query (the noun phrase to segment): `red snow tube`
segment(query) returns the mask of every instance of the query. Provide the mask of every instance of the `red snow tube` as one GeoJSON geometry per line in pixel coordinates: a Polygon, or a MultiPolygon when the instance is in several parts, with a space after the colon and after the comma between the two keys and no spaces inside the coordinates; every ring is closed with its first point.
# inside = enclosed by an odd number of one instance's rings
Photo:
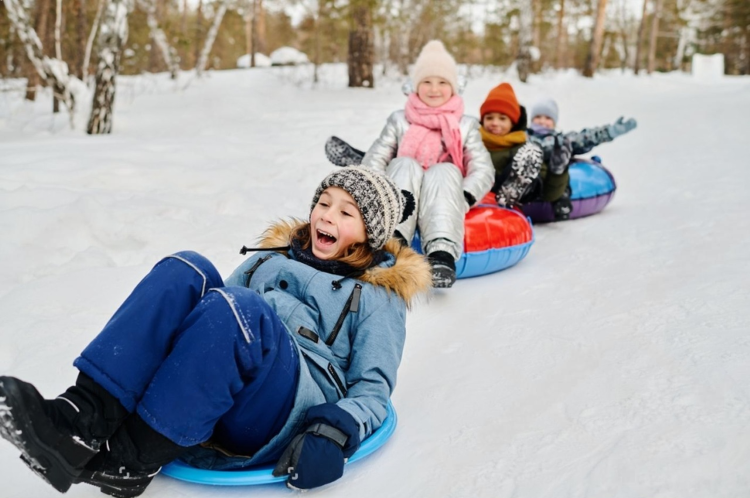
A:
{"type": "MultiPolygon", "coordinates": [[[[457,278],[465,278],[488,274],[513,266],[527,255],[534,241],[534,236],[531,224],[524,214],[516,210],[500,207],[495,203],[494,195],[490,193],[483,201],[468,212],[465,219],[464,252],[456,263],[457,278]]],[[[417,232],[411,246],[419,251],[421,244],[417,232]]]]}

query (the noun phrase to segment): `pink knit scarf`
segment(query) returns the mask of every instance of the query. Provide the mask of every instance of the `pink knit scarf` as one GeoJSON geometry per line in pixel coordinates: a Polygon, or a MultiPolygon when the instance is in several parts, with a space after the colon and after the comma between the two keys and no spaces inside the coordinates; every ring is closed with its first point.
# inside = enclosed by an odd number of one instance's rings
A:
{"type": "Polygon", "coordinates": [[[459,123],[464,111],[464,104],[462,98],[456,95],[452,96],[446,103],[439,107],[431,107],[420,100],[416,93],[410,94],[405,107],[406,120],[411,124],[400,143],[397,156],[414,158],[426,169],[439,162],[445,162],[449,160],[454,164],[465,174],[463,162],[463,147],[459,123]]]}

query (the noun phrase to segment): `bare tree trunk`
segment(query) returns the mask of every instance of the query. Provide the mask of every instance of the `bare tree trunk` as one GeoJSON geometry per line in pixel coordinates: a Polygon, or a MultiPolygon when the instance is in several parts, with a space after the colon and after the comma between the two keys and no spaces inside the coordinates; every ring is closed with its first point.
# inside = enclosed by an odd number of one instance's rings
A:
{"type": "MultiPolygon", "coordinates": [[[[147,13],[147,21],[150,31],[150,36],[154,44],[158,48],[169,71],[171,79],[176,79],[179,71],[179,65],[177,58],[176,50],[170,45],[164,32],[159,25],[157,7],[157,0],[142,0],[140,2],[147,13]]],[[[154,49],[152,46],[152,54],[154,49]]]]}
{"type": "Polygon", "coordinates": [[[679,33],[679,37],[678,44],[675,55],[673,61],[673,67],[681,70],[682,66],[682,62],[684,55],[688,37],[689,27],[681,27],[679,33]]]}
{"type": "Polygon", "coordinates": [[[73,127],[75,107],[75,98],[70,89],[70,81],[75,78],[69,75],[67,64],[63,61],[45,56],[43,52],[43,46],[36,32],[32,27],[26,12],[17,0],[4,0],[9,19],[17,36],[23,45],[27,56],[39,76],[53,89],[53,93],[63,102],[69,111],[71,125],[73,127]]]}
{"type": "Polygon", "coordinates": [[[99,25],[105,4],[105,0],[99,0],[97,11],[91,29],[86,45],[82,68],[82,79],[85,81],[87,77],[88,79],[91,51],[92,53],[93,44],[99,25]]]}
{"type": "Polygon", "coordinates": [[[61,45],[61,34],[62,12],[62,0],[56,0],[56,9],[55,28],[54,32],[55,50],[55,56],[58,60],[62,60],[61,45]]]}
{"type": "Polygon", "coordinates": [[[637,75],[640,69],[641,56],[641,52],[644,33],[645,29],[646,17],[647,8],[649,0],[643,0],[642,14],[640,22],[638,31],[638,35],[636,45],[636,52],[634,66],[634,73],[637,75]]]}
{"type": "Polygon", "coordinates": [[[319,1],[317,11],[314,17],[314,23],[313,30],[314,42],[313,63],[314,67],[313,76],[313,83],[318,83],[319,79],[318,71],[320,62],[320,54],[321,50],[320,31],[321,15],[324,3],[319,1]]]}
{"type": "Polygon", "coordinates": [[[256,67],[255,53],[257,49],[257,0],[252,0],[251,21],[251,36],[250,67],[252,68],[256,67]]]}
{"type": "Polygon", "coordinates": [[[658,29],[661,12],[662,0],[656,0],[656,4],[652,19],[650,39],[649,42],[649,49],[647,71],[649,75],[655,70],[655,62],[656,48],[658,37],[658,29]]]}
{"type": "Polygon", "coordinates": [[[350,3],[350,16],[352,25],[349,32],[348,59],[349,87],[374,87],[373,62],[372,23],[372,6],[368,0],[357,0],[350,3]]]}
{"type": "MultiPolygon", "coordinates": [[[[61,43],[62,6],[62,0],[56,0],[55,20],[54,33],[55,57],[58,60],[62,60],[61,43]]],[[[56,95],[53,94],[53,113],[59,113],[59,101],[56,95]]]]}
{"type": "Polygon", "coordinates": [[[96,85],[93,97],[92,107],[87,129],[87,134],[108,134],[112,132],[113,113],[116,85],[116,77],[118,73],[122,49],[128,38],[128,27],[127,16],[130,9],[129,0],[109,0],[103,17],[99,40],[100,47],[96,77],[96,85]]]}
{"type": "Polygon", "coordinates": [[[255,41],[256,52],[262,53],[266,54],[266,21],[265,10],[263,4],[263,0],[257,0],[257,5],[255,11],[257,16],[256,27],[257,33],[255,41]]]}
{"type": "MultiPolygon", "coordinates": [[[[63,61],[61,47],[61,35],[62,13],[62,0],[56,0],[55,16],[54,35],[55,58],[63,61]]],[[[56,96],[53,95],[53,113],[59,113],[59,102],[56,96]]]]}
{"type": "Polygon", "coordinates": [[[565,29],[564,23],[565,7],[565,0],[560,0],[560,9],[558,14],[557,27],[556,49],[555,60],[555,68],[559,70],[562,66],[562,59],[564,51],[563,39],[564,39],[563,33],[563,29],[565,29]]]}
{"type": "Polygon", "coordinates": [[[75,74],[83,80],[84,76],[83,72],[79,72],[82,68],[83,61],[86,45],[85,30],[86,32],[86,18],[83,0],[72,0],[73,12],[76,21],[75,48],[74,53],[71,59],[71,64],[74,69],[71,72],[75,74]]]}
{"type": "Polygon", "coordinates": [[[219,7],[215,14],[210,28],[206,37],[205,43],[196,64],[196,72],[197,76],[201,76],[205,70],[205,69],[213,44],[218,33],[219,27],[227,9],[227,0],[220,0],[219,7]]]}
{"type": "Polygon", "coordinates": [[[187,0],[183,0],[182,3],[182,11],[180,29],[182,35],[185,36],[187,33],[187,19],[188,9],[187,0]]]}
{"type": "Polygon", "coordinates": [[[533,15],[533,10],[531,2],[527,1],[522,1],[519,10],[518,50],[516,60],[516,66],[519,78],[521,82],[526,82],[530,73],[531,57],[530,49],[533,38],[532,31],[533,15]]]}
{"type": "MultiPolygon", "coordinates": [[[[243,19],[245,23],[245,34],[246,50],[246,54],[252,54],[253,50],[252,39],[252,16],[251,7],[243,9],[243,19]]],[[[251,59],[251,63],[253,62],[251,59]]]]}
{"type": "Polygon", "coordinates": [[[583,71],[583,76],[591,78],[598,67],[604,34],[607,0],[598,0],[596,21],[585,65],[583,71]]]}
{"type": "MultiPolygon", "coordinates": [[[[42,33],[42,37],[47,29],[47,22],[49,7],[49,0],[37,0],[36,10],[37,14],[34,26],[35,33],[42,33]]],[[[27,82],[26,100],[34,101],[37,93],[37,87],[41,84],[40,77],[32,62],[27,82]]]]}
{"type": "Polygon", "coordinates": [[[198,5],[196,11],[196,21],[194,39],[195,46],[194,59],[197,63],[200,57],[200,51],[199,47],[201,46],[203,26],[202,24],[203,18],[203,0],[198,0],[198,5]]]}
{"type": "Polygon", "coordinates": [[[619,4],[619,36],[621,43],[621,49],[617,51],[620,53],[620,63],[621,71],[624,73],[627,67],[629,58],[628,39],[628,26],[626,8],[625,0],[621,0],[619,4]]]}
{"type": "MultiPolygon", "coordinates": [[[[541,44],[542,4],[542,0],[531,0],[533,9],[532,40],[532,46],[536,48],[539,54],[541,54],[541,44]]],[[[535,73],[537,72],[541,61],[537,61],[531,60],[531,71],[535,73]]]]}

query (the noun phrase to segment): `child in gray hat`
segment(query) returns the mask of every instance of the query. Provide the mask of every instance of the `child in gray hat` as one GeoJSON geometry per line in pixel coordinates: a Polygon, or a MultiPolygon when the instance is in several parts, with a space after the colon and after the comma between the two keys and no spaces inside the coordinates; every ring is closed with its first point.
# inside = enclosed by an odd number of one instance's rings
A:
{"type": "Polygon", "coordinates": [[[531,107],[530,114],[531,124],[528,129],[529,141],[540,146],[544,153],[544,164],[539,177],[543,179],[540,200],[551,202],[557,220],[563,220],[568,218],[572,209],[570,198],[568,167],[572,156],[588,153],[596,146],[607,142],[636,128],[637,122],[632,118],[625,120],[622,116],[613,124],[584,129],[579,132],[568,132],[556,131],[559,115],[559,107],[554,99],[548,97],[537,100],[531,107]]]}

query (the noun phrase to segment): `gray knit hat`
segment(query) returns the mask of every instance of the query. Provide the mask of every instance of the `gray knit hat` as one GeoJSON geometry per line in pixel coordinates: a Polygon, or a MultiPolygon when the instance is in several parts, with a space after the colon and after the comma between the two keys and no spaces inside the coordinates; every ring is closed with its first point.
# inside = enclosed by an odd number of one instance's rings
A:
{"type": "Polygon", "coordinates": [[[532,120],[536,117],[542,115],[550,117],[554,122],[556,126],[558,123],[559,112],[557,103],[551,98],[544,98],[537,101],[532,105],[529,119],[532,120]]]}
{"type": "Polygon", "coordinates": [[[400,190],[390,178],[376,171],[362,167],[346,167],[333,172],[324,179],[317,189],[312,200],[311,211],[315,206],[324,190],[329,187],[338,187],[350,194],[357,204],[364,221],[369,246],[374,250],[380,250],[392,236],[397,225],[406,219],[414,211],[414,201],[410,194],[400,190]]]}

